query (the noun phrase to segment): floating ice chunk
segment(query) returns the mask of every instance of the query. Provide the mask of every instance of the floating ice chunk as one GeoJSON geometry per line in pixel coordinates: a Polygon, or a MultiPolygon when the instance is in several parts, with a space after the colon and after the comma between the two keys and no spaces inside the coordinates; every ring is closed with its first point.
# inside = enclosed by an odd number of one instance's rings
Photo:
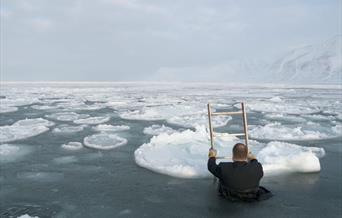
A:
{"type": "Polygon", "coordinates": [[[67,134],[72,133],[83,131],[83,130],[85,127],[84,125],[78,126],[61,125],[57,127],[52,130],[53,133],[67,134]]]}
{"type": "Polygon", "coordinates": [[[83,119],[89,117],[89,115],[85,114],[80,114],[73,112],[61,112],[59,113],[52,114],[50,115],[46,115],[45,117],[56,120],[63,121],[72,121],[80,119],[83,119]]]}
{"type": "Polygon", "coordinates": [[[49,110],[58,109],[58,108],[57,106],[45,105],[32,105],[31,108],[38,110],[49,110]]]}
{"type": "Polygon", "coordinates": [[[278,96],[276,96],[269,99],[269,100],[273,102],[282,102],[283,100],[278,96]]]}
{"type": "MultiPolygon", "coordinates": [[[[279,123],[271,123],[264,126],[257,126],[249,131],[250,136],[253,138],[258,139],[281,140],[313,140],[331,138],[339,136],[337,132],[332,129],[319,129],[319,124],[308,122],[304,128],[301,126],[286,126],[279,123]],[[311,126],[311,129],[307,128],[311,126]]],[[[339,127],[334,127],[337,128],[339,127]]]]}
{"type": "Polygon", "coordinates": [[[40,218],[37,216],[31,216],[27,214],[23,214],[25,215],[21,215],[16,218],[40,218]]]}
{"type": "MultiPolygon", "coordinates": [[[[316,113],[320,111],[317,107],[310,107],[298,105],[293,103],[277,102],[256,101],[251,101],[246,104],[248,110],[263,112],[279,113],[280,112],[286,114],[305,114],[316,113]]],[[[235,107],[240,108],[241,108],[241,104],[236,104],[235,107]]]]}
{"type": "Polygon", "coordinates": [[[53,161],[58,164],[68,164],[73,163],[78,161],[78,159],[74,156],[63,156],[65,157],[60,157],[54,158],[54,160],[53,161]]]}
{"type": "Polygon", "coordinates": [[[263,164],[263,170],[269,174],[273,173],[288,172],[306,172],[304,173],[313,172],[320,172],[320,163],[318,158],[324,157],[325,153],[324,148],[310,147],[306,147],[288,143],[282,142],[269,142],[257,155],[259,161],[263,164]]]}
{"type": "Polygon", "coordinates": [[[309,120],[316,121],[326,121],[333,120],[336,118],[333,116],[329,116],[317,114],[314,114],[310,115],[303,115],[301,116],[309,120]]]}
{"type": "Polygon", "coordinates": [[[13,106],[9,106],[0,104],[0,113],[5,113],[14,112],[18,110],[18,108],[13,106]]]}
{"type": "Polygon", "coordinates": [[[279,114],[269,113],[264,115],[266,119],[271,120],[284,121],[296,123],[306,122],[306,119],[302,118],[301,116],[291,115],[283,114],[279,114]]]}
{"type": "Polygon", "coordinates": [[[13,124],[12,125],[0,126],[0,143],[8,142],[18,140],[24,139],[38,135],[45,132],[49,130],[49,128],[47,127],[54,125],[54,123],[50,121],[41,118],[37,118],[35,119],[30,119],[20,120],[13,124]]]}
{"type": "Polygon", "coordinates": [[[143,132],[144,134],[153,135],[158,135],[163,133],[170,134],[177,132],[177,131],[169,127],[162,125],[157,125],[155,124],[149,127],[144,128],[143,132]]]}
{"type": "Polygon", "coordinates": [[[82,148],[83,147],[82,143],[78,142],[70,142],[66,144],[62,144],[61,147],[67,150],[78,150],[82,148]]]}
{"type": "Polygon", "coordinates": [[[31,150],[29,147],[21,145],[3,144],[1,144],[0,147],[0,163],[6,163],[15,161],[21,158],[27,154],[31,152],[31,150]]]}
{"type": "Polygon", "coordinates": [[[43,126],[50,127],[56,124],[53,124],[55,123],[42,118],[36,118],[34,119],[28,119],[20,120],[13,124],[13,125],[20,126],[37,126],[41,125],[43,126]]]}
{"type": "Polygon", "coordinates": [[[193,114],[201,113],[205,112],[204,107],[200,107],[194,104],[195,105],[164,105],[149,107],[143,107],[142,109],[136,110],[123,111],[119,112],[119,116],[124,119],[135,120],[164,120],[175,116],[179,116],[193,114]]]}
{"type": "Polygon", "coordinates": [[[332,127],[332,131],[338,135],[339,136],[341,136],[342,134],[342,125],[340,124],[335,125],[337,126],[332,127]]]}
{"type": "MultiPolygon", "coordinates": [[[[208,123],[208,116],[205,114],[193,114],[195,115],[190,115],[176,116],[171,118],[166,121],[171,124],[181,125],[181,126],[190,128],[191,127],[195,127],[199,125],[207,125],[208,123]]],[[[227,124],[232,118],[229,116],[214,116],[212,119],[212,123],[213,127],[221,127],[227,125],[227,124]]]]}
{"type": "Polygon", "coordinates": [[[115,132],[129,130],[130,128],[129,126],[123,125],[119,125],[115,126],[106,124],[101,124],[99,125],[98,125],[92,128],[94,131],[103,132],[115,132]]]}
{"type": "MultiPolygon", "coordinates": [[[[134,153],[136,163],[140,166],[151,170],[160,173],[172,176],[184,178],[193,178],[208,177],[209,175],[206,164],[207,164],[207,156],[210,145],[207,132],[201,127],[194,131],[190,130],[186,130],[182,132],[176,132],[170,135],[165,133],[152,137],[149,143],[144,144],[137,149],[134,153]]],[[[232,147],[239,139],[232,137],[222,143],[222,141],[217,141],[215,149],[218,149],[218,153],[222,153],[222,154],[231,152],[231,149],[226,149],[228,146],[232,147]]]]}
{"type": "Polygon", "coordinates": [[[1,105],[8,106],[20,106],[29,105],[34,103],[38,103],[40,101],[36,98],[31,97],[23,98],[19,98],[19,96],[12,96],[15,98],[9,98],[1,99],[1,105]]]}
{"type": "Polygon", "coordinates": [[[87,147],[98,149],[106,150],[111,149],[127,144],[127,139],[120,137],[114,134],[101,133],[99,134],[95,134],[84,138],[84,145],[87,147]]]}
{"type": "MultiPolygon", "coordinates": [[[[188,130],[171,134],[162,134],[152,137],[149,143],[144,144],[137,149],[134,153],[136,163],[140,166],[151,170],[160,173],[176,177],[189,178],[194,178],[207,177],[211,176],[207,169],[208,152],[209,146],[208,133],[202,128],[197,128],[196,131],[188,130]]],[[[320,148],[306,147],[285,143],[270,143],[266,146],[251,140],[249,147],[265,165],[265,175],[272,173],[275,169],[279,172],[318,172],[320,166],[318,158],[324,156],[324,150],[320,148]],[[296,166],[296,161],[302,158],[308,162],[301,166],[296,166]],[[273,165],[272,161],[266,158],[270,157],[284,161],[281,163],[277,162],[273,165]],[[290,155],[293,151],[295,158],[290,155]],[[296,153],[301,155],[296,156],[296,153]],[[281,165],[283,162],[284,166],[281,165]]],[[[215,147],[218,151],[218,156],[231,156],[232,149],[235,143],[239,142],[238,138],[231,136],[216,140],[215,147]]]]}
{"type": "Polygon", "coordinates": [[[91,117],[83,119],[74,120],[74,123],[79,124],[98,124],[108,122],[110,119],[110,117],[107,117],[99,116],[97,117],[91,117]]]}

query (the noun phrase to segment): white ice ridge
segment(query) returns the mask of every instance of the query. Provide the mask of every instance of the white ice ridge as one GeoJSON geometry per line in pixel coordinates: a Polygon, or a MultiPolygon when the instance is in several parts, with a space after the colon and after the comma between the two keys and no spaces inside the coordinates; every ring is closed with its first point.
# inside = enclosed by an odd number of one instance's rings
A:
{"type": "Polygon", "coordinates": [[[170,134],[177,132],[177,130],[175,130],[170,127],[164,125],[160,125],[154,124],[154,125],[147,127],[144,128],[143,132],[144,134],[153,135],[158,135],[163,133],[170,134]]]}
{"type": "Polygon", "coordinates": [[[16,161],[16,160],[21,158],[27,154],[31,152],[32,149],[27,146],[23,145],[5,144],[1,144],[0,147],[0,163],[4,163],[16,161]]]}
{"type": "Polygon", "coordinates": [[[80,114],[73,112],[58,112],[60,113],[49,114],[51,115],[46,115],[45,117],[56,120],[63,121],[72,121],[80,119],[83,119],[89,117],[89,115],[85,114],[80,114]]]}
{"type": "Polygon", "coordinates": [[[84,138],[84,145],[87,147],[103,150],[107,150],[111,149],[127,144],[127,139],[117,136],[119,135],[106,133],[102,132],[104,133],[95,134],[84,138]]]}
{"type": "Polygon", "coordinates": [[[1,126],[0,127],[0,143],[9,142],[24,139],[38,135],[47,131],[48,131],[50,126],[54,125],[54,123],[50,121],[40,118],[36,118],[34,119],[30,119],[20,120],[11,125],[1,126]]]}
{"type": "MultiPolygon", "coordinates": [[[[152,137],[149,143],[144,144],[137,149],[134,154],[136,163],[140,166],[151,170],[160,173],[176,177],[187,178],[194,178],[209,177],[210,175],[207,169],[208,152],[209,146],[208,134],[203,127],[198,127],[196,131],[188,130],[171,134],[162,134],[152,137]]],[[[265,175],[269,175],[274,173],[291,172],[318,172],[320,164],[318,157],[324,156],[324,152],[323,148],[306,147],[290,144],[278,142],[273,142],[266,145],[251,141],[250,148],[257,156],[264,167],[265,175]],[[307,162],[304,167],[296,164],[300,158],[304,158],[307,162]],[[267,158],[276,158],[278,161],[274,163],[267,158]],[[268,152],[272,156],[268,157],[268,152]],[[292,152],[290,156],[290,151],[292,152]]],[[[218,138],[215,143],[215,147],[218,151],[218,156],[231,156],[231,152],[233,145],[239,141],[237,138],[233,137],[218,138]]]]}
{"type": "Polygon", "coordinates": [[[81,119],[79,119],[72,121],[76,124],[88,124],[90,125],[95,124],[99,124],[107,122],[110,120],[110,117],[104,116],[100,116],[96,117],[92,117],[81,119]]]}
{"type": "Polygon", "coordinates": [[[116,126],[105,124],[101,124],[99,125],[98,125],[92,128],[94,131],[101,132],[116,132],[128,130],[130,129],[130,127],[126,125],[116,125],[116,126]]]}
{"type": "Polygon", "coordinates": [[[257,126],[253,128],[249,131],[249,135],[253,138],[258,139],[281,140],[314,140],[332,138],[342,136],[341,125],[337,125],[332,127],[324,127],[315,123],[309,122],[304,125],[299,126],[293,125],[286,126],[276,122],[274,123],[267,124],[264,126],[257,126]]]}

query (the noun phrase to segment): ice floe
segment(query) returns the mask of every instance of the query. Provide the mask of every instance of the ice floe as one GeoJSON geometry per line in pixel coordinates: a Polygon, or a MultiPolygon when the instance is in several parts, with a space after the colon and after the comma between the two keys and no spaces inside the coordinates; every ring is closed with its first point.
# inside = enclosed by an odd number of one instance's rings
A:
{"type": "Polygon", "coordinates": [[[28,214],[24,214],[17,217],[18,218],[40,218],[37,216],[31,216],[28,214]]]}
{"type": "Polygon", "coordinates": [[[158,135],[163,133],[170,134],[177,132],[177,130],[175,130],[170,127],[164,125],[160,125],[154,124],[154,125],[147,127],[144,128],[143,132],[144,134],[153,135],[158,135]]]}
{"type": "MultiPolygon", "coordinates": [[[[160,173],[176,177],[189,178],[194,178],[209,177],[210,175],[207,169],[207,157],[209,146],[208,134],[203,127],[195,129],[197,131],[187,130],[170,134],[162,134],[152,137],[149,143],[145,143],[136,150],[134,154],[136,163],[140,166],[151,170],[160,173]]],[[[292,172],[315,172],[319,171],[320,164],[318,158],[324,156],[324,150],[320,148],[305,147],[292,144],[277,142],[273,142],[266,145],[252,141],[250,141],[250,148],[257,156],[264,167],[265,175],[269,175],[273,173],[292,172]],[[302,166],[294,164],[302,157],[308,162],[302,166]],[[273,164],[268,158],[268,154],[273,156],[269,158],[274,158],[279,160],[285,165],[281,165],[278,161],[273,164]],[[295,159],[290,155],[290,151],[294,153],[295,159]],[[297,152],[298,156],[295,155],[297,152]]],[[[230,137],[218,138],[215,142],[215,147],[218,151],[218,156],[231,156],[231,152],[233,145],[239,141],[235,136],[227,135],[230,137]]]]}
{"type": "Polygon", "coordinates": [[[269,172],[275,173],[286,172],[305,172],[303,173],[312,172],[319,172],[321,168],[320,167],[320,163],[318,158],[324,157],[325,153],[324,148],[312,147],[306,147],[288,143],[282,142],[269,142],[257,155],[259,160],[263,165],[264,171],[269,172]]]}
{"type": "MultiPolygon", "coordinates": [[[[195,115],[191,115],[175,116],[168,119],[167,120],[168,123],[173,124],[179,125],[185,127],[189,127],[187,128],[194,127],[200,125],[207,125],[208,123],[208,118],[207,114],[193,114],[195,115]]],[[[212,122],[213,127],[221,127],[227,125],[227,124],[232,118],[229,116],[213,116],[212,121],[212,122]]]]}
{"type": "Polygon", "coordinates": [[[74,120],[73,122],[76,124],[87,124],[92,125],[104,123],[109,121],[110,119],[110,117],[104,116],[99,116],[97,117],[91,117],[82,119],[74,120]]]}
{"type": "Polygon", "coordinates": [[[13,106],[9,106],[0,104],[0,113],[5,113],[14,112],[18,110],[18,108],[13,106]]]}
{"type": "Polygon", "coordinates": [[[304,125],[298,126],[291,125],[287,126],[280,123],[276,122],[274,123],[267,124],[263,126],[257,126],[253,128],[249,131],[249,135],[253,138],[258,139],[281,140],[313,140],[330,138],[337,137],[342,135],[342,133],[337,131],[339,128],[338,126],[327,128],[325,128],[318,124],[312,122],[308,122],[304,125]]]}
{"type": "Polygon", "coordinates": [[[61,147],[67,150],[78,150],[82,148],[83,147],[82,143],[78,142],[69,142],[66,144],[62,144],[61,147]]]}
{"type": "Polygon", "coordinates": [[[33,150],[29,147],[24,145],[4,144],[1,144],[0,147],[0,163],[4,163],[13,162],[17,160],[30,153],[33,150]]]}
{"type": "Polygon", "coordinates": [[[38,110],[51,110],[58,109],[58,108],[57,106],[45,105],[32,105],[31,108],[38,110]]]}
{"type": "Polygon", "coordinates": [[[306,122],[306,119],[301,116],[297,115],[289,115],[280,113],[274,114],[276,113],[269,113],[264,115],[264,117],[268,120],[284,121],[288,122],[297,123],[306,122]]]}
{"type": "Polygon", "coordinates": [[[127,144],[127,139],[120,137],[119,136],[115,134],[103,133],[98,133],[100,134],[95,134],[84,138],[84,145],[87,147],[104,150],[112,149],[123,145],[127,144]]]}
{"type": "MultiPolygon", "coordinates": [[[[246,103],[247,109],[252,111],[265,112],[275,113],[292,114],[307,114],[316,113],[320,111],[321,110],[317,107],[310,107],[299,105],[295,103],[283,102],[277,102],[257,101],[251,101],[246,103]]],[[[240,108],[241,108],[241,104],[236,104],[235,107],[240,108]]]]}
{"type": "Polygon", "coordinates": [[[135,120],[165,120],[175,116],[191,115],[192,114],[204,113],[205,111],[205,105],[201,107],[196,104],[192,105],[165,105],[149,107],[144,107],[140,109],[132,110],[121,111],[119,112],[119,116],[124,119],[135,120]]]}
{"type": "Polygon", "coordinates": [[[38,135],[47,131],[48,131],[50,126],[54,125],[54,123],[50,121],[40,118],[36,118],[34,119],[28,119],[20,120],[11,125],[1,126],[0,127],[0,143],[9,142],[24,139],[38,135]]]}
{"type": "Polygon", "coordinates": [[[57,113],[44,116],[47,118],[48,118],[61,121],[72,121],[82,119],[89,117],[89,115],[85,114],[80,114],[73,112],[61,112],[57,113]]]}
{"type": "Polygon", "coordinates": [[[55,127],[52,131],[53,133],[62,134],[67,134],[83,131],[83,129],[87,126],[83,125],[77,126],[63,125],[62,125],[55,127]]]}
{"type": "Polygon", "coordinates": [[[105,124],[101,124],[99,125],[98,125],[92,128],[94,131],[101,132],[116,132],[128,130],[130,129],[130,127],[126,125],[116,125],[116,126],[105,124]]]}

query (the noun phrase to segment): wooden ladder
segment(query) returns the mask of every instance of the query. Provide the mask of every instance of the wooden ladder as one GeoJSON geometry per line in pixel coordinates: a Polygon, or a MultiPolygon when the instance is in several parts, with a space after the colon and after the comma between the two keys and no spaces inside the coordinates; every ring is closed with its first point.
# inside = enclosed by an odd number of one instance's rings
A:
{"type": "MultiPolygon", "coordinates": [[[[241,115],[242,117],[244,133],[238,133],[230,134],[228,135],[237,136],[244,136],[246,146],[248,146],[248,131],[247,116],[244,103],[242,101],[241,103],[241,109],[240,111],[226,112],[212,112],[210,103],[207,104],[208,112],[209,127],[210,135],[210,142],[211,148],[214,148],[214,137],[220,135],[219,133],[215,133],[212,124],[212,116],[219,116],[226,115],[224,116],[233,115],[241,115]]],[[[216,157],[216,159],[229,159],[232,157],[216,157]]]]}

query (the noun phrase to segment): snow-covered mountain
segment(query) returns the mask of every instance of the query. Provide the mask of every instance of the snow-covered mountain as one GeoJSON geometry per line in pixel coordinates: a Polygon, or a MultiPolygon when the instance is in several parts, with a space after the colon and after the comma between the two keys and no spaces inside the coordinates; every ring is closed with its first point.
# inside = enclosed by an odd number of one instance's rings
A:
{"type": "Polygon", "coordinates": [[[342,36],[338,35],[318,45],[309,45],[297,48],[281,56],[275,60],[270,60],[266,62],[260,60],[236,59],[228,60],[219,64],[207,65],[202,65],[186,67],[166,67],[160,68],[151,80],[172,81],[212,82],[243,83],[271,83],[294,84],[303,84],[307,85],[316,84],[342,84],[342,36]]]}
{"type": "Polygon", "coordinates": [[[269,68],[270,79],[274,82],[304,84],[342,84],[342,53],[341,48],[342,36],[338,35],[327,41],[321,44],[305,46],[300,48],[295,49],[286,54],[281,58],[274,62],[269,68]]]}
{"type": "Polygon", "coordinates": [[[176,80],[190,82],[231,82],[245,82],[250,83],[256,80],[260,81],[266,77],[262,77],[263,73],[268,66],[265,62],[258,60],[236,59],[232,59],[218,64],[210,65],[205,65],[186,67],[168,68],[160,68],[153,79],[167,81],[172,81],[176,80]]]}

